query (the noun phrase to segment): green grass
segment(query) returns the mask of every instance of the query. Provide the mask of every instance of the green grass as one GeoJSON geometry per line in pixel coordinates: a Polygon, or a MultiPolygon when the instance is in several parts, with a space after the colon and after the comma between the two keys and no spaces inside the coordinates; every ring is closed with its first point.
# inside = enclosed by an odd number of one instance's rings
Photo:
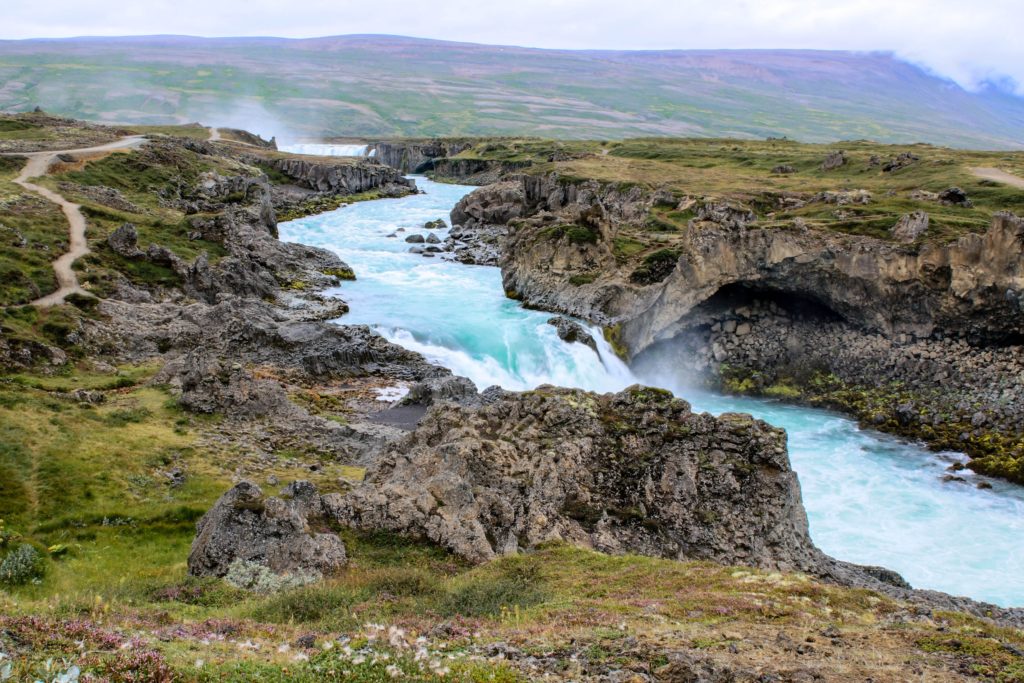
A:
{"type": "Polygon", "coordinates": [[[28,303],[55,290],[56,281],[51,262],[64,251],[68,238],[68,226],[59,207],[33,194],[23,190],[12,182],[22,168],[24,160],[16,157],[0,157],[0,306],[28,303]]]}
{"type": "Polygon", "coordinates": [[[204,126],[197,124],[187,124],[185,125],[132,125],[128,127],[132,133],[143,135],[163,135],[175,137],[182,137],[204,141],[209,139],[209,130],[204,126]]]}
{"type": "MultiPolygon", "coordinates": [[[[594,152],[599,145],[589,141],[494,141],[473,146],[471,154],[476,158],[531,160],[535,164],[524,171],[533,175],[556,171],[564,183],[593,179],[623,187],[668,188],[678,197],[727,199],[753,209],[764,227],[789,227],[799,218],[814,226],[851,234],[889,239],[889,230],[903,214],[922,209],[930,214],[931,226],[925,240],[947,242],[969,232],[985,231],[994,212],[1009,210],[1024,215],[1024,191],[975,177],[970,167],[993,166],[1024,176],[1024,152],[981,152],[922,145],[885,145],[860,141],[829,145],[776,141],[682,138],[645,138],[606,143],[607,156],[594,152]],[[865,189],[873,195],[870,204],[845,206],[816,202],[795,210],[783,210],[776,199],[784,193],[796,193],[808,198],[819,192],[865,189]],[[938,192],[953,186],[964,188],[974,205],[971,209],[910,198],[914,190],[938,192]],[[884,162],[908,150],[921,158],[903,169],[887,173],[871,162],[873,156],[884,162]],[[821,160],[832,150],[844,149],[850,162],[831,172],[820,171],[821,160]],[[797,172],[787,175],[771,174],[771,169],[780,164],[792,165],[797,172]],[[548,161],[556,148],[570,157],[563,161],[548,161]]],[[[622,237],[649,243],[654,236],[684,233],[694,211],[658,205],[652,209],[644,225],[632,226],[636,232],[622,237]]]]}

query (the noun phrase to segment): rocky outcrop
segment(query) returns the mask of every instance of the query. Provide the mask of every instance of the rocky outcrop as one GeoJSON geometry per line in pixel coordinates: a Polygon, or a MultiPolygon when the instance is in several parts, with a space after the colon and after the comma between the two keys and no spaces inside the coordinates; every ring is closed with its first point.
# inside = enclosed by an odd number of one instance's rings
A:
{"type": "Polygon", "coordinates": [[[382,163],[403,173],[419,174],[432,170],[436,161],[456,155],[472,145],[467,141],[434,139],[432,140],[384,141],[371,144],[370,150],[374,157],[382,163]]]}
{"type": "Polygon", "coordinates": [[[453,254],[454,259],[466,264],[498,265],[504,239],[508,233],[507,224],[521,216],[524,210],[524,196],[522,179],[505,181],[486,186],[463,197],[452,210],[450,217],[452,228],[445,242],[445,251],[453,254]]]}
{"type": "Polygon", "coordinates": [[[379,190],[396,196],[416,190],[415,181],[405,178],[393,168],[380,163],[373,163],[368,160],[361,160],[357,162],[313,161],[307,158],[286,157],[270,158],[261,162],[291,179],[299,186],[321,193],[347,195],[379,190]]]}
{"type": "Polygon", "coordinates": [[[160,375],[180,391],[180,405],[190,411],[209,414],[216,413],[253,417],[271,415],[282,418],[298,412],[298,408],[289,402],[283,387],[273,380],[257,380],[238,363],[226,364],[214,355],[202,350],[197,349],[163,367],[160,375]]]}
{"type": "Polygon", "coordinates": [[[326,513],[334,522],[365,530],[395,532],[432,541],[475,563],[553,542],[567,542],[610,553],[634,553],[677,559],[699,559],[809,573],[842,585],[866,588],[932,608],[962,611],[1010,625],[1024,624],[1024,609],[1006,609],[932,591],[913,590],[895,571],[840,562],[820,552],[810,540],[798,482],[787,457],[784,432],[746,415],[693,414],[688,404],[664,391],[637,386],[606,395],[544,386],[527,393],[488,391],[471,401],[458,390],[453,400],[435,401],[416,430],[389,448],[368,472],[363,484],[346,494],[328,494],[322,498],[326,513]]]}
{"type": "Polygon", "coordinates": [[[130,223],[125,223],[115,230],[108,236],[107,243],[114,252],[121,256],[132,259],[142,257],[145,253],[138,248],[138,234],[136,226],[130,223]]]}
{"type": "Polygon", "coordinates": [[[487,186],[471,193],[462,198],[451,211],[450,218],[452,226],[473,226],[483,224],[506,224],[513,220],[522,216],[524,211],[524,189],[522,180],[502,182],[487,186]]]}
{"type": "Polygon", "coordinates": [[[589,347],[596,352],[598,351],[596,343],[591,335],[578,323],[561,316],[548,319],[548,324],[554,326],[559,338],[568,343],[579,343],[589,347]]]}
{"type": "Polygon", "coordinates": [[[635,352],[660,339],[675,335],[673,328],[692,308],[725,286],[736,282],[755,284],[758,289],[814,298],[860,329],[877,331],[889,337],[904,334],[923,339],[939,333],[985,343],[998,343],[1024,334],[1024,220],[1010,214],[998,214],[986,234],[969,234],[950,244],[925,244],[917,248],[900,246],[874,239],[820,232],[775,229],[735,231],[704,229],[688,236],[675,271],[661,285],[657,298],[642,312],[622,324],[625,337],[635,352]]]}
{"type": "Polygon", "coordinates": [[[321,378],[344,378],[363,375],[376,375],[404,381],[419,381],[427,378],[450,375],[449,371],[427,363],[420,355],[389,342],[365,326],[340,326],[320,321],[339,317],[345,306],[335,301],[325,302],[318,312],[310,300],[305,308],[289,309],[258,300],[225,296],[214,306],[202,302],[184,306],[174,303],[132,304],[106,300],[98,308],[110,321],[109,325],[91,332],[93,344],[125,361],[137,361],[162,353],[186,354],[195,349],[218,356],[218,365],[205,374],[221,377],[221,371],[238,363],[272,366],[321,378]]]}
{"type": "Polygon", "coordinates": [[[190,575],[204,577],[224,577],[236,561],[251,562],[265,567],[276,574],[304,573],[319,576],[338,572],[347,562],[345,546],[336,534],[320,530],[326,520],[323,502],[315,487],[305,482],[295,482],[284,489],[279,497],[265,497],[262,490],[251,482],[243,481],[224,494],[197,524],[197,533],[187,562],[190,575]]]}
{"type": "Polygon", "coordinates": [[[783,432],[744,415],[693,415],[688,404],[662,391],[640,387],[602,396],[572,390],[543,387],[524,394],[509,394],[476,409],[445,402],[431,410],[416,431],[389,451],[361,485],[347,496],[331,495],[324,497],[334,518],[358,528],[383,529],[429,538],[475,563],[557,539],[615,553],[633,552],[661,557],[702,559],[788,569],[811,570],[820,558],[809,539],[796,478],[789,465],[783,432]]]}
{"type": "Polygon", "coordinates": [[[446,158],[434,160],[430,176],[439,179],[458,181],[464,184],[485,186],[499,182],[508,176],[519,173],[532,166],[532,161],[509,161],[485,159],[475,159],[446,158]]]}
{"type": "Polygon", "coordinates": [[[847,159],[844,151],[835,151],[827,155],[820,167],[822,171],[830,171],[841,167],[847,163],[847,159]]]}
{"type": "Polygon", "coordinates": [[[1024,336],[1024,220],[1010,214],[998,214],[985,234],[967,234],[953,243],[904,246],[876,239],[805,229],[738,229],[708,222],[678,242],[678,261],[668,278],[647,287],[635,287],[611,256],[605,237],[592,244],[575,245],[543,238],[543,228],[518,229],[510,237],[502,268],[506,289],[534,305],[605,323],[622,322],[623,339],[635,354],[655,341],[673,336],[690,311],[729,284],[746,283],[761,290],[814,298],[856,327],[894,337],[904,334],[923,339],[938,334],[963,338],[978,343],[1001,343],[1024,336]],[[567,281],[574,273],[601,273],[594,283],[571,288],[567,281]]]}
{"type": "Polygon", "coordinates": [[[930,220],[928,213],[921,211],[917,211],[902,216],[890,231],[894,240],[904,243],[912,243],[927,232],[930,220]]]}
{"type": "Polygon", "coordinates": [[[272,138],[268,141],[257,135],[245,130],[232,128],[220,128],[219,131],[223,137],[233,141],[237,141],[249,146],[257,147],[269,150],[277,150],[276,138],[272,138]]]}

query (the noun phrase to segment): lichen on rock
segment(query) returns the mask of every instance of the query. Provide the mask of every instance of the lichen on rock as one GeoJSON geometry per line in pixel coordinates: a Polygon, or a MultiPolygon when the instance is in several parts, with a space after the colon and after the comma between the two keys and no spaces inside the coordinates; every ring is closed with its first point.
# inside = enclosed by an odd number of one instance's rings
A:
{"type": "Polygon", "coordinates": [[[280,497],[266,497],[260,487],[244,480],[224,494],[197,524],[197,533],[188,560],[189,573],[195,576],[225,577],[237,562],[258,564],[279,575],[299,574],[318,577],[338,571],[347,563],[345,545],[336,534],[325,530],[326,517],[322,499],[315,487],[307,482],[294,482],[284,489],[280,497]]]}

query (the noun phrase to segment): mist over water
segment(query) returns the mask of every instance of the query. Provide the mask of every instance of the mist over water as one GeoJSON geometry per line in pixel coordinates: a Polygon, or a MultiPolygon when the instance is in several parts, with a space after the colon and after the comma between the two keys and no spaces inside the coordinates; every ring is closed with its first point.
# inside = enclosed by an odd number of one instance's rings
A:
{"type": "Polygon", "coordinates": [[[363,157],[374,156],[375,150],[370,150],[366,144],[333,144],[311,143],[287,143],[278,145],[278,149],[283,152],[306,155],[353,157],[363,157]]]}
{"type": "MultiPolygon", "coordinates": [[[[332,212],[281,224],[281,238],[334,250],[352,266],[359,278],[334,292],[348,302],[352,311],[338,322],[370,325],[385,337],[471,379],[481,389],[494,384],[520,391],[546,383],[604,392],[618,390],[637,382],[664,387],[708,413],[748,412],[788,431],[790,457],[799,475],[813,539],[825,551],[843,560],[887,566],[902,573],[915,587],[931,588],[1006,605],[1024,605],[1024,490],[995,480],[991,492],[975,489],[973,474],[961,472],[968,484],[942,483],[945,466],[963,456],[931,453],[918,446],[860,428],[852,421],[831,413],[761,400],[715,395],[694,387],[681,372],[670,345],[640,356],[632,369],[622,363],[597,333],[600,356],[581,344],[565,344],[546,321],[552,314],[527,310],[505,297],[498,268],[465,265],[409,253],[406,235],[430,233],[421,226],[429,220],[446,219],[455,202],[474,188],[415,179],[426,194],[354,204],[332,212]]],[[[443,240],[448,230],[434,231],[443,240]]]]}

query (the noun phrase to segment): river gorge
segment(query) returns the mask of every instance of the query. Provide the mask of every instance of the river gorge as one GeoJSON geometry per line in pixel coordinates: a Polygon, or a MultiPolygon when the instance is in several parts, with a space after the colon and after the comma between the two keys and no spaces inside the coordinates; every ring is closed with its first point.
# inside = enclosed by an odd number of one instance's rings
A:
{"type": "Polygon", "coordinates": [[[528,390],[545,383],[603,392],[615,391],[638,382],[668,389],[710,413],[746,412],[787,430],[792,464],[799,475],[813,539],[823,550],[839,559],[894,568],[916,587],[933,589],[1008,606],[1024,603],[1024,494],[1019,487],[992,479],[991,489],[981,490],[974,485],[983,478],[965,472],[966,483],[943,481],[946,467],[964,457],[955,453],[933,453],[913,443],[859,428],[855,422],[836,414],[763,400],[719,395],[689,385],[671,358],[643,358],[631,368],[622,363],[598,334],[593,334],[600,357],[584,344],[566,344],[547,322],[551,314],[529,310],[504,295],[499,268],[469,265],[409,252],[408,235],[435,233],[442,242],[448,229],[424,231],[424,222],[447,218],[451,208],[474,187],[437,183],[417,176],[422,194],[359,203],[330,212],[281,224],[281,239],[334,250],[354,269],[358,279],[330,292],[345,299],[352,310],[338,322],[369,325],[386,338],[472,380],[480,390],[495,384],[511,390],[528,390]]]}

